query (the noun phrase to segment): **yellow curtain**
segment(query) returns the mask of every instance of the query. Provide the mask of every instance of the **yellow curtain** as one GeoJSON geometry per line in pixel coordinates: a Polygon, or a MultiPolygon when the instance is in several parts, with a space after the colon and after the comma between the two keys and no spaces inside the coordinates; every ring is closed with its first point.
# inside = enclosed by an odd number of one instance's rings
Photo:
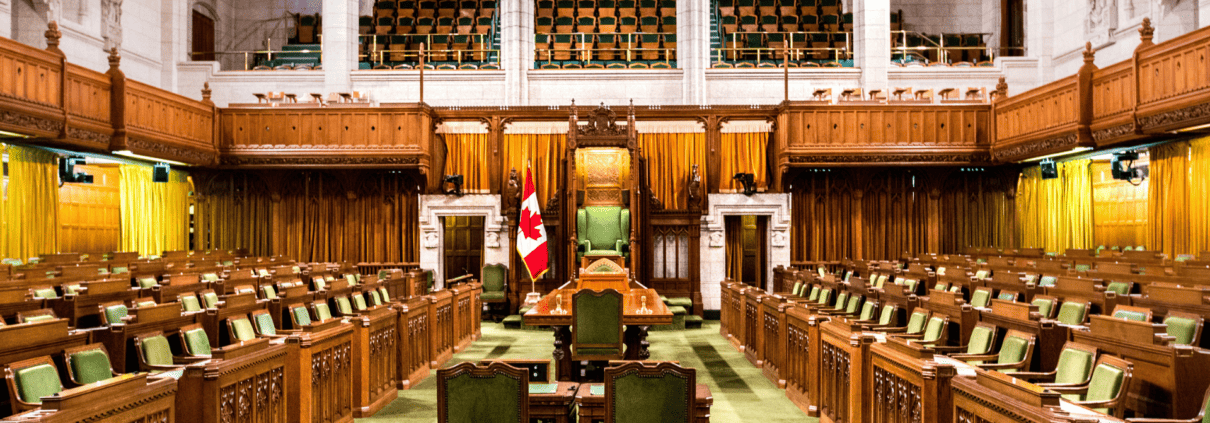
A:
{"type": "Polygon", "coordinates": [[[742,190],[742,185],[731,178],[737,173],[753,173],[757,188],[767,188],[766,157],[766,152],[769,133],[765,132],[757,133],[722,133],[720,141],[720,172],[717,176],[720,190],[742,190]]]}
{"type": "Polygon", "coordinates": [[[1027,248],[1040,247],[1049,252],[1063,253],[1070,248],[1091,248],[1093,241],[1093,232],[1091,159],[1069,161],[1058,164],[1059,179],[1042,180],[1040,167],[1031,167],[1024,170],[1019,181],[1017,199],[1017,225],[1020,231],[1020,245],[1027,248]]]}
{"type": "MultiPolygon", "coordinates": [[[[1197,253],[1191,250],[1190,193],[1189,179],[1190,165],[1190,144],[1186,142],[1175,142],[1149,148],[1150,173],[1148,181],[1148,214],[1149,240],[1146,247],[1160,251],[1174,258],[1178,254],[1197,253]]],[[[1207,195],[1202,191],[1201,196],[1207,195]]]]}
{"type": "Polygon", "coordinates": [[[537,191],[538,200],[541,207],[545,208],[548,200],[558,188],[559,168],[566,144],[566,134],[505,134],[502,144],[502,156],[506,161],[502,167],[501,182],[507,183],[510,169],[516,169],[522,184],[524,183],[526,164],[532,164],[533,176],[537,191]]]}
{"type": "Polygon", "coordinates": [[[3,224],[0,229],[0,257],[20,259],[24,262],[41,254],[58,252],[59,205],[57,154],[34,148],[12,145],[8,145],[7,150],[9,157],[9,178],[2,206],[3,224]]]}
{"type": "Polygon", "coordinates": [[[490,179],[488,162],[490,158],[489,143],[489,134],[444,134],[448,154],[445,174],[463,174],[464,181],[462,186],[464,190],[490,190],[490,179]]]}
{"type": "Polygon", "coordinates": [[[1189,230],[1190,238],[1189,254],[1200,254],[1204,252],[1210,252],[1210,137],[1206,137],[1191,142],[1190,166],[1189,172],[1190,176],[1189,192],[1197,194],[1190,196],[1189,230]]]}
{"type": "Polygon", "coordinates": [[[702,181],[707,181],[705,137],[705,133],[650,133],[638,135],[639,144],[647,160],[647,171],[650,188],[666,209],[688,209],[688,196],[687,189],[693,164],[698,164],[702,181]]]}
{"type": "Polygon", "coordinates": [[[153,168],[143,165],[120,165],[121,179],[120,184],[122,237],[121,242],[121,251],[136,251],[146,255],[158,255],[165,251],[183,250],[188,248],[189,225],[188,220],[188,198],[190,187],[187,174],[177,171],[170,171],[168,183],[156,183],[152,181],[153,168]]]}

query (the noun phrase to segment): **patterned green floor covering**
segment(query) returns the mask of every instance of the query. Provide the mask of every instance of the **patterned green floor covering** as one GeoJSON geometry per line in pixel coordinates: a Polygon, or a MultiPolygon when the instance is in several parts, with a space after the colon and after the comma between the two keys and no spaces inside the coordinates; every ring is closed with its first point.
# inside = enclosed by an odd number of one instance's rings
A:
{"type": "MultiPolygon", "coordinates": [[[[814,422],[818,419],[808,417],[788,400],[783,391],[770,382],[719,334],[719,321],[707,321],[701,329],[677,331],[652,331],[649,337],[652,360],[677,360],[684,366],[697,369],[697,382],[708,384],[715,398],[711,412],[711,422],[754,422],[767,423],[790,422],[814,422]]],[[[493,358],[551,358],[553,337],[549,331],[533,331],[505,329],[499,324],[483,322],[483,337],[466,350],[454,356],[447,366],[462,362],[493,358]]],[[[432,375],[411,390],[401,391],[398,398],[373,417],[359,420],[369,422],[437,422],[437,412],[435,371],[432,375]]]]}

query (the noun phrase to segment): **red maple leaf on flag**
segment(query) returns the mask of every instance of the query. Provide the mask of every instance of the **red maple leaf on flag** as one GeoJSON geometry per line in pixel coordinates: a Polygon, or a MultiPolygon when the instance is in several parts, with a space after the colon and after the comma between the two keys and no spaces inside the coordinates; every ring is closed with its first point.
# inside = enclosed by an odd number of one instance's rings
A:
{"type": "Polygon", "coordinates": [[[525,237],[531,239],[538,239],[540,236],[539,227],[543,224],[540,216],[529,209],[524,209],[519,224],[520,229],[523,231],[525,237]]]}

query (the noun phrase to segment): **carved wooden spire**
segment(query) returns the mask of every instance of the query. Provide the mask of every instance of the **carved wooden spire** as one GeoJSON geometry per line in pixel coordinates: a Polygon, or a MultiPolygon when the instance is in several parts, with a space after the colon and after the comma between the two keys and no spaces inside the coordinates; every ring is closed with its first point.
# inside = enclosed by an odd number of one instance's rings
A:
{"type": "Polygon", "coordinates": [[[1154,45],[1153,38],[1155,29],[1151,24],[1150,18],[1143,18],[1142,25],[1139,30],[1141,40],[1140,45],[1135,49],[1147,47],[1154,45]]]}
{"type": "Polygon", "coordinates": [[[211,99],[212,90],[211,90],[208,82],[205,82],[202,91],[201,89],[202,97],[202,102],[208,105],[213,106],[214,104],[211,99]]]}
{"type": "Polygon", "coordinates": [[[1002,99],[1007,97],[1008,84],[1006,82],[1006,76],[1000,76],[997,84],[993,92],[993,96],[992,100],[997,100],[1002,99]]]}
{"type": "Polygon", "coordinates": [[[1089,42],[1086,42],[1085,50],[1083,52],[1083,59],[1085,64],[1092,64],[1095,58],[1095,51],[1092,47],[1090,40],[1089,42]]]}
{"type": "Polygon", "coordinates": [[[62,34],[59,29],[56,21],[52,21],[48,23],[48,29],[44,33],[47,43],[47,50],[55,54],[63,55],[63,52],[59,49],[59,45],[62,34]]]}

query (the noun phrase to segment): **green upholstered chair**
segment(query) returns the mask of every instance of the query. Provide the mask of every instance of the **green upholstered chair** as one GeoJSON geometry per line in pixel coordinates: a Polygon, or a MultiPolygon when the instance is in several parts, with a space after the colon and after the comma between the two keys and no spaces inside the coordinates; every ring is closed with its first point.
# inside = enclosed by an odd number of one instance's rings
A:
{"type": "Polygon", "coordinates": [[[1199,345],[1200,336],[1204,322],[1203,317],[1195,314],[1172,311],[1169,311],[1168,315],[1163,319],[1167,327],[1167,334],[1175,338],[1172,344],[1183,345],[1191,345],[1195,346],[1199,345]]]}
{"type": "Polygon", "coordinates": [[[364,294],[354,294],[351,298],[354,310],[359,311],[365,311],[368,307],[365,299],[364,294]]]}
{"type": "Polygon", "coordinates": [[[327,282],[325,278],[321,277],[312,277],[312,285],[313,290],[318,291],[325,291],[327,288],[327,282]]]}
{"type": "Polygon", "coordinates": [[[821,289],[818,285],[812,286],[809,294],[807,298],[808,301],[816,301],[818,300],[821,289]]]}
{"type": "Polygon", "coordinates": [[[322,301],[311,302],[311,308],[313,312],[314,321],[321,322],[334,318],[330,308],[326,301],[322,301]]]}
{"type": "Polygon", "coordinates": [[[607,289],[603,291],[581,290],[572,295],[573,318],[572,331],[572,360],[618,360],[623,358],[623,327],[622,320],[624,296],[616,290],[607,289]]]}
{"type": "Polygon", "coordinates": [[[990,277],[990,273],[988,270],[980,269],[982,270],[977,270],[974,275],[975,280],[981,280],[986,279],[990,277]]]}
{"type": "Polygon", "coordinates": [[[1035,341],[1035,336],[1021,331],[1009,330],[1004,339],[997,354],[969,355],[957,355],[955,358],[977,365],[987,370],[995,370],[1007,373],[1028,370],[1032,358],[1035,341]]]}
{"type": "MultiPolygon", "coordinates": [[[[1090,381],[1093,365],[1097,358],[1097,349],[1089,345],[1069,341],[1064,345],[1054,370],[1047,372],[1016,372],[1012,375],[1016,378],[1026,380],[1043,387],[1073,387],[1085,385],[1090,381]]],[[[1079,400],[1079,394],[1064,394],[1064,398],[1070,400],[1079,400]]]]}
{"type": "Polygon", "coordinates": [[[375,306],[383,305],[381,294],[376,291],[369,291],[371,303],[375,306]]]}
{"type": "Polygon", "coordinates": [[[872,301],[866,301],[862,306],[861,312],[859,315],[858,319],[862,321],[869,321],[873,319],[878,309],[876,303],[872,301]]]}
{"type": "Polygon", "coordinates": [[[1146,308],[1121,305],[1117,305],[1112,313],[1112,317],[1120,319],[1142,322],[1150,322],[1152,317],[1152,311],[1146,308]]]}
{"type": "Polygon", "coordinates": [[[1043,318],[1052,318],[1055,306],[1058,302],[1057,298],[1043,295],[1037,295],[1031,303],[1032,305],[1037,306],[1039,315],[1043,318]]]}
{"type": "Polygon", "coordinates": [[[921,343],[929,345],[939,344],[944,345],[947,341],[949,317],[945,315],[933,314],[927,321],[922,331],[914,334],[906,334],[896,335],[902,338],[917,340],[921,343]]]}
{"type": "Polygon", "coordinates": [[[853,270],[849,270],[845,272],[843,277],[843,281],[848,282],[853,274],[853,270]]]}
{"type": "Polygon", "coordinates": [[[1055,287],[1057,280],[1057,276],[1050,276],[1042,275],[1038,280],[1038,286],[1043,287],[1055,287]]]}
{"type": "Polygon", "coordinates": [[[261,285],[261,299],[271,300],[278,299],[277,291],[273,285],[265,284],[267,285],[261,285]]]}
{"type": "Polygon", "coordinates": [[[1125,413],[1125,400],[1130,387],[1133,369],[1132,363],[1117,357],[1107,354],[1102,354],[1097,360],[1088,383],[1082,386],[1068,387],[1050,386],[1050,390],[1067,395],[1079,395],[1072,402],[1118,418],[1123,418],[1125,413]]]}
{"type": "Polygon", "coordinates": [[[468,362],[464,362],[454,366],[437,371],[438,423],[529,423],[529,376],[527,371],[501,362],[495,362],[485,365],[468,362]]]}
{"type": "Polygon", "coordinates": [[[200,302],[196,295],[191,293],[189,294],[183,294],[178,296],[178,301],[180,302],[182,307],[182,311],[187,312],[198,312],[202,311],[202,306],[201,308],[200,302]]]}
{"type": "Polygon", "coordinates": [[[125,323],[128,319],[128,308],[124,302],[119,301],[117,302],[107,303],[99,305],[100,310],[106,324],[111,325],[125,323]]]}
{"type": "Polygon", "coordinates": [[[180,328],[182,351],[189,356],[196,357],[208,357],[211,353],[211,347],[208,335],[200,324],[193,324],[180,328]]]}
{"type": "Polygon", "coordinates": [[[1133,282],[1111,281],[1106,287],[1106,292],[1113,292],[1119,295],[1129,295],[1133,288],[1133,282]]]}
{"type": "Polygon", "coordinates": [[[996,297],[996,299],[1007,301],[1015,302],[1020,298],[1020,293],[1015,291],[1001,290],[999,294],[996,297]]]}
{"type": "Polygon", "coordinates": [[[69,382],[74,386],[79,386],[106,380],[118,375],[112,369],[108,354],[103,344],[96,343],[69,348],[64,351],[64,355],[69,382]]]}
{"type": "Polygon", "coordinates": [[[155,278],[151,276],[144,276],[136,279],[140,288],[145,289],[150,289],[158,284],[155,278]]]}
{"type": "Polygon", "coordinates": [[[155,307],[157,305],[154,299],[146,298],[136,299],[135,308],[155,307]]]}
{"type": "Polygon", "coordinates": [[[193,361],[198,361],[207,357],[193,359],[181,357],[174,357],[167,337],[161,332],[150,332],[136,335],[132,338],[136,349],[139,363],[139,371],[156,372],[156,373],[178,369],[180,365],[193,361]]]}
{"type": "Polygon", "coordinates": [[[948,290],[949,286],[950,285],[946,282],[938,282],[938,283],[934,285],[933,290],[944,291],[948,290]]]}
{"type": "Polygon", "coordinates": [[[247,294],[251,294],[255,295],[256,292],[252,285],[241,285],[233,287],[233,294],[240,295],[247,294]]]}
{"type": "Polygon", "coordinates": [[[1089,302],[1065,301],[1060,306],[1056,320],[1060,323],[1070,325],[1084,325],[1087,319],[1087,312],[1090,306],[1089,302]]]}
{"type": "Polygon", "coordinates": [[[508,269],[506,265],[502,264],[488,264],[483,266],[482,271],[482,293],[480,297],[483,303],[496,303],[507,302],[506,295],[507,273],[508,269]]]}
{"type": "Polygon", "coordinates": [[[219,277],[216,273],[210,272],[209,272],[207,273],[202,274],[201,279],[204,282],[215,282],[221,279],[219,277]]]}
{"type": "Polygon", "coordinates": [[[304,326],[311,325],[312,320],[309,312],[304,304],[295,304],[288,307],[290,319],[292,324],[292,329],[300,329],[304,326]]]}
{"type": "Polygon", "coordinates": [[[875,326],[882,328],[889,327],[896,324],[900,307],[894,304],[885,304],[882,308],[875,326]]]}
{"type": "Polygon", "coordinates": [[[997,329],[995,326],[985,323],[979,323],[973,328],[967,345],[963,346],[947,346],[937,345],[933,346],[935,352],[942,353],[957,353],[957,355],[983,355],[990,354],[995,343],[997,329]]]}
{"type": "Polygon", "coordinates": [[[208,309],[215,309],[220,307],[220,301],[218,295],[212,290],[207,289],[200,292],[200,294],[204,307],[208,309]]]}
{"type": "Polygon", "coordinates": [[[249,341],[256,338],[257,334],[251,321],[245,315],[226,319],[229,337],[232,343],[237,342],[249,341]]]}
{"type": "Polygon", "coordinates": [[[832,290],[829,288],[823,288],[815,301],[817,305],[821,306],[825,306],[831,304],[831,298],[832,290]]]}
{"type": "Polygon", "coordinates": [[[358,285],[358,283],[359,279],[353,274],[345,274],[344,277],[349,286],[354,286],[358,285]]]}
{"type": "Polygon", "coordinates": [[[53,287],[38,287],[31,289],[31,296],[36,299],[58,299],[59,297],[56,291],[53,287]]]}
{"type": "Polygon", "coordinates": [[[619,255],[628,256],[630,231],[630,210],[617,206],[589,206],[577,210],[576,217],[578,247],[577,252],[577,264],[585,254],[619,255]]]}
{"type": "Polygon", "coordinates": [[[803,289],[804,284],[800,281],[796,281],[792,288],[791,292],[790,293],[791,296],[801,296],[803,289]]]}
{"type": "Polygon", "coordinates": [[[263,336],[277,336],[275,324],[271,315],[265,310],[258,310],[250,313],[251,320],[255,323],[253,327],[257,334],[263,336]]]}
{"type": "Polygon", "coordinates": [[[904,335],[911,335],[920,334],[925,328],[930,313],[926,309],[918,308],[909,316],[908,323],[903,332],[904,335]]]}
{"type": "Polygon", "coordinates": [[[15,362],[8,365],[5,372],[7,386],[13,414],[37,408],[42,404],[42,397],[54,395],[61,392],[64,388],[55,365],[49,356],[44,356],[15,362]]]}
{"type": "Polygon", "coordinates": [[[693,422],[696,403],[696,373],[694,369],[683,368],[675,364],[665,362],[656,364],[629,362],[618,366],[606,368],[604,372],[605,404],[605,423],[688,423],[693,422]]]}
{"type": "Polygon", "coordinates": [[[971,295],[971,299],[970,303],[972,307],[981,308],[985,308],[989,305],[992,293],[991,288],[977,288],[971,295]]]}
{"type": "Polygon", "coordinates": [[[381,297],[382,302],[390,302],[392,299],[386,287],[380,286],[377,290],[381,297]]]}
{"type": "Polygon", "coordinates": [[[351,300],[346,296],[335,297],[334,301],[336,305],[337,310],[341,316],[350,316],[354,314],[351,300]]]}
{"type": "Polygon", "coordinates": [[[39,310],[25,311],[16,313],[16,321],[20,324],[35,323],[49,321],[57,319],[57,317],[53,310],[49,309],[37,309],[39,310]]]}

